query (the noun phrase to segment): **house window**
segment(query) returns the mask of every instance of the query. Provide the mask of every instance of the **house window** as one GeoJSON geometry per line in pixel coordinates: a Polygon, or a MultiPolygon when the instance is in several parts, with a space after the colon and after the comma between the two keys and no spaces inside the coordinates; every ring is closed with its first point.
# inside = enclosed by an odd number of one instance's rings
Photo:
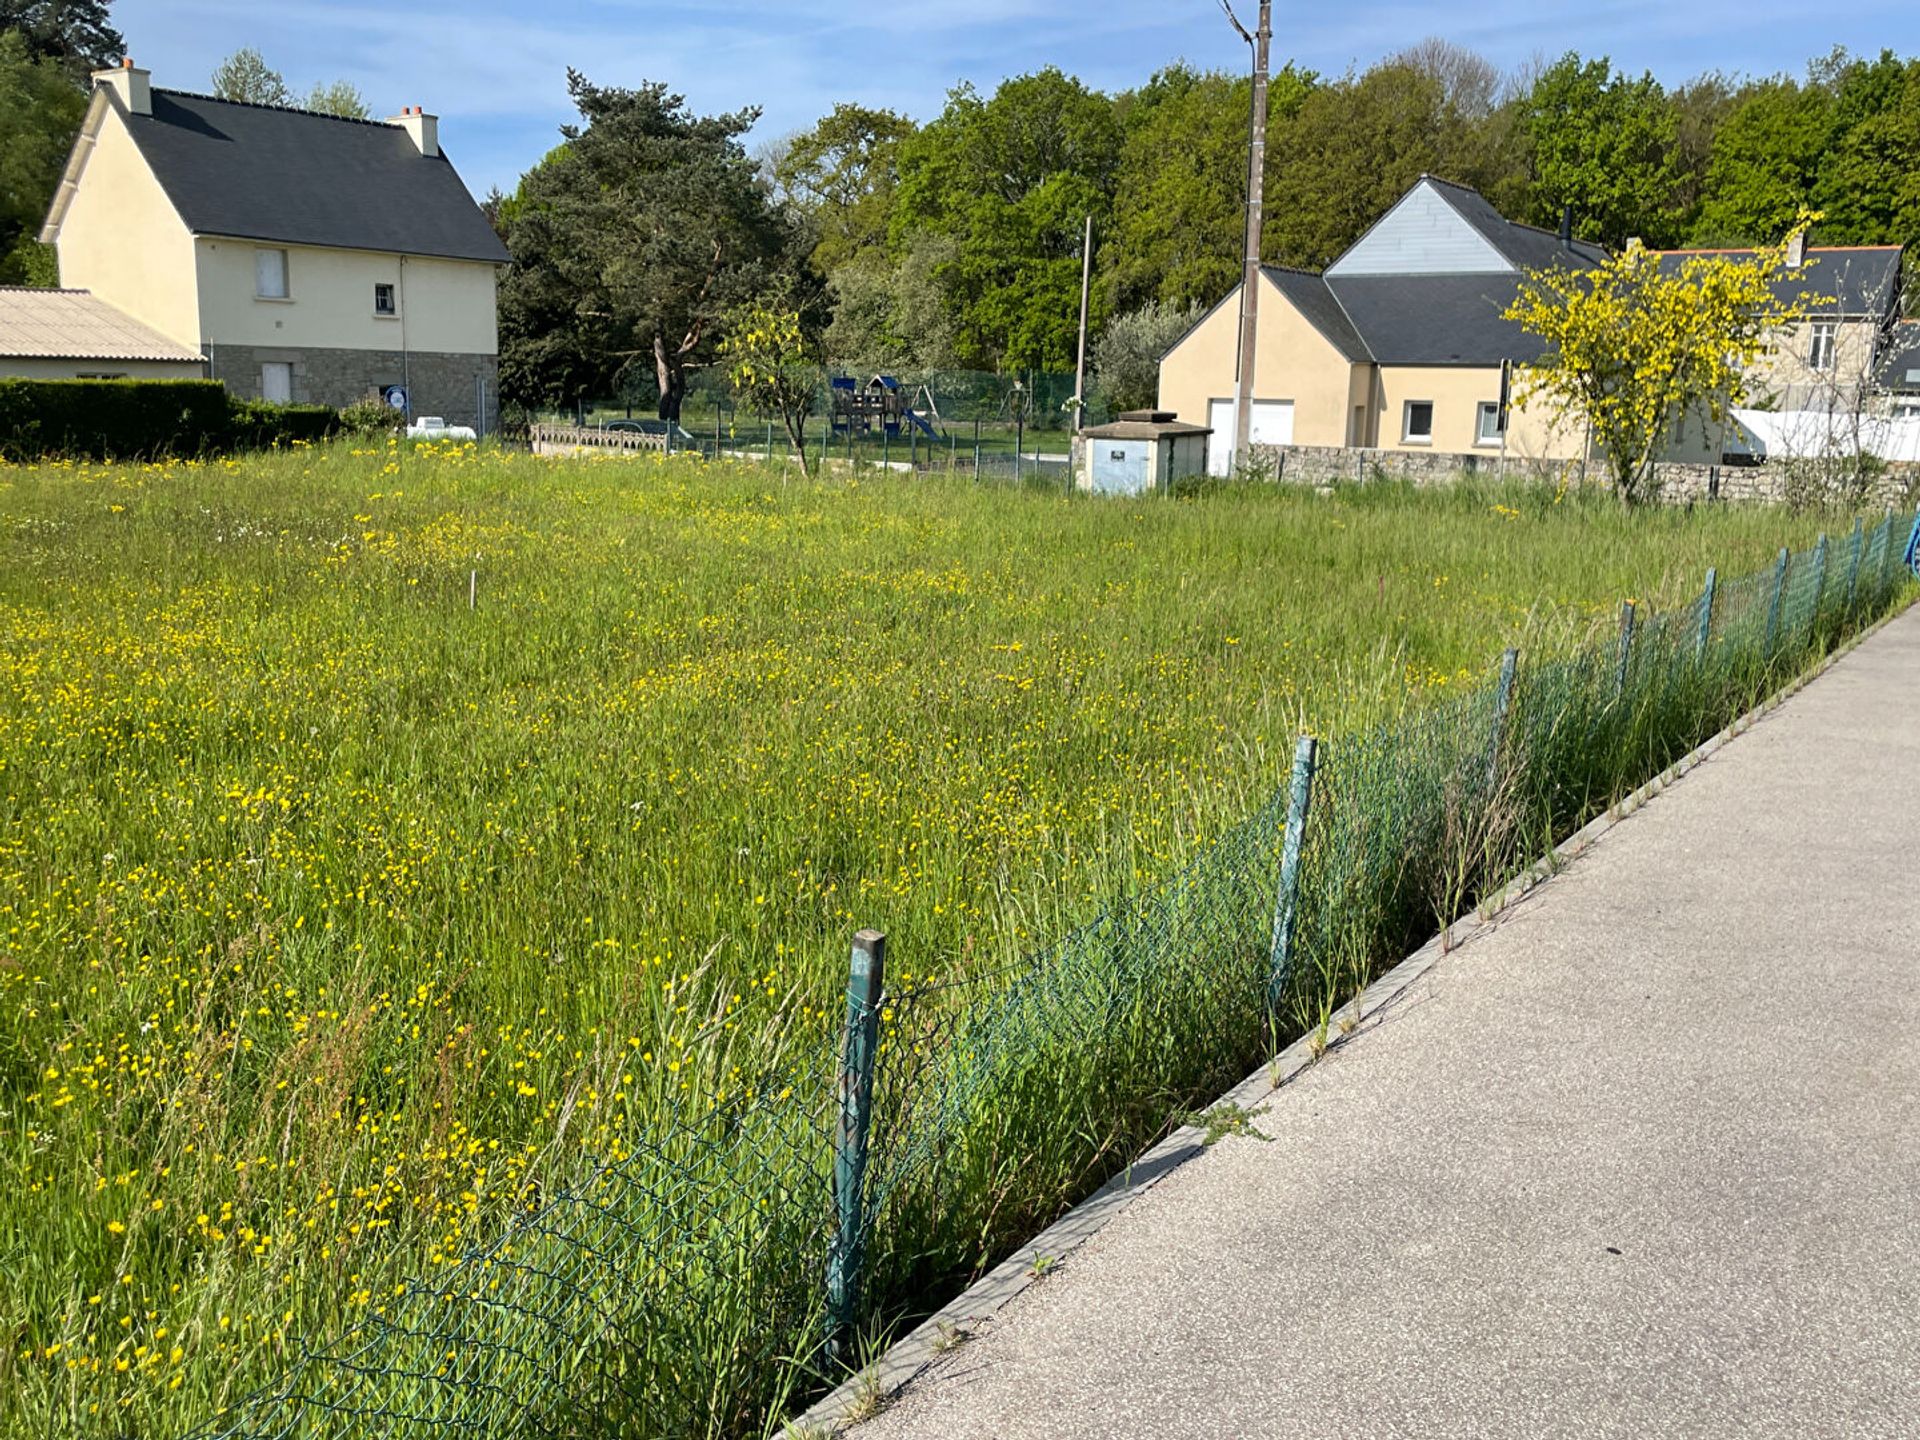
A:
{"type": "Polygon", "coordinates": [[[1432,443],[1433,401],[1410,401],[1405,402],[1402,439],[1404,443],[1419,444],[1428,444],[1432,443]]]}
{"type": "Polygon", "coordinates": [[[278,403],[289,403],[292,398],[292,365],[288,362],[264,362],[261,366],[260,388],[262,400],[278,403]]]}
{"type": "Polygon", "coordinates": [[[128,378],[126,372],[78,372],[75,378],[83,380],[123,380],[128,378]]]}
{"type": "Polygon", "coordinates": [[[1833,369],[1834,363],[1836,326],[1832,321],[1817,321],[1812,324],[1808,361],[1809,366],[1812,370],[1824,372],[1833,369]]]}
{"type": "Polygon", "coordinates": [[[395,285],[388,283],[376,283],[374,287],[374,313],[379,316],[393,316],[397,314],[395,285]]]}
{"type": "Polygon", "coordinates": [[[1501,443],[1504,428],[1501,423],[1499,402],[1480,402],[1477,410],[1476,433],[1476,445],[1495,446],[1501,443]]]}
{"type": "Polygon", "coordinates": [[[287,256],[285,249],[260,248],[255,250],[256,266],[256,297],[267,299],[284,299],[289,298],[287,256]]]}

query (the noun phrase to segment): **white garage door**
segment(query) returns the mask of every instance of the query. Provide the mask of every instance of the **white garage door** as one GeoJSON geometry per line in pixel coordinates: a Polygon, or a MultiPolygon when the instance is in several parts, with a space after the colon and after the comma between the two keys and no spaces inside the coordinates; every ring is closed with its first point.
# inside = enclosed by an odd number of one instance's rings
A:
{"type": "MultiPolygon", "coordinates": [[[[1294,431],[1294,403],[1290,400],[1270,400],[1254,399],[1250,430],[1251,443],[1265,445],[1292,445],[1294,431]]],[[[1217,476],[1224,476],[1230,472],[1235,433],[1236,402],[1232,399],[1215,399],[1210,402],[1208,423],[1213,432],[1208,441],[1208,473],[1217,476]]]]}

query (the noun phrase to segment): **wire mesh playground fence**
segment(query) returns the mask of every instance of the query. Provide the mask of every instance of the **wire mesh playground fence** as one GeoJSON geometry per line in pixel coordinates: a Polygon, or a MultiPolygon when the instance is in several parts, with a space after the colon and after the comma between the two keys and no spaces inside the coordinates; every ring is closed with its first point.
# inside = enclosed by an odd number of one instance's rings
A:
{"type": "MultiPolygon", "coordinates": [[[[986,479],[1064,479],[1074,420],[1075,376],[1070,372],[1033,371],[901,370],[853,365],[820,370],[805,433],[808,459],[905,469],[951,469],[986,479]]],[[[779,418],[742,406],[722,370],[690,371],[679,422],[673,428],[654,418],[659,394],[649,377],[637,377],[634,390],[616,396],[582,397],[572,405],[526,419],[594,428],[644,426],[674,451],[780,462],[793,455],[793,443],[779,418]]],[[[1085,419],[1090,425],[1110,418],[1105,398],[1090,394],[1085,419]]]]}
{"type": "Polygon", "coordinates": [[[1904,598],[1920,517],[1888,517],[1736,580],[1708,579],[1697,601],[1660,615],[1625,607],[1615,635],[1538,662],[1512,653],[1472,692],[1360,735],[1300,744],[1289,785],[1166,880],[1139,891],[1012,969],[943,985],[889,986],[882,937],[855,937],[843,1035],[795,1071],[738,1078],[729,1092],[694,1097],[623,1159],[538,1202],[488,1244],[396,1294],[384,1313],[350,1334],[302,1346],[279,1383],[248,1397],[196,1433],[208,1437],[434,1436],[715,1437],[761,1433],[798,1398],[857,1360],[857,1340],[928,1308],[1289,1039],[1323,1026],[1377,973],[1560,838],[1757,702],[1800,667],[1904,598]]]}

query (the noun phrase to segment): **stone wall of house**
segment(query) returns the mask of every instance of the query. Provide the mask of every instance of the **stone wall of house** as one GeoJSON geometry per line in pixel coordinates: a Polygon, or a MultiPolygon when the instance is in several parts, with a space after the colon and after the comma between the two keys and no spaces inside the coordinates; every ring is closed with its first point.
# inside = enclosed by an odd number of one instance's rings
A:
{"type": "MultiPolygon", "coordinates": [[[[1322,486],[1393,478],[1424,486],[1451,483],[1465,477],[1529,479],[1556,484],[1605,486],[1609,481],[1600,463],[1575,460],[1542,461],[1511,457],[1504,462],[1488,454],[1325,447],[1255,445],[1252,449],[1252,471],[1282,482],[1322,486]]],[[[1661,498],[1671,504],[1711,500],[1780,502],[1824,483],[1813,465],[1803,462],[1737,466],[1696,464],[1662,464],[1655,467],[1661,498]]],[[[1920,491],[1920,463],[1888,462],[1868,486],[1867,498],[1874,503],[1909,504],[1920,491]]]]}
{"type": "Polygon", "coordinates": [[[488,434],[498,427],[497,357],[485,354],[319,348],[267,347],[215,344],[206,346],[211,376],[242,397],[260,398],[261,365],[275,361],[291,364],[293,402],[345,406],[364,400],[389,385],[407,384],[414,416],[439,415],[451,424],[469,426],[488,434]],[[485,414],[480,416],[483,381],[485,414]]]}

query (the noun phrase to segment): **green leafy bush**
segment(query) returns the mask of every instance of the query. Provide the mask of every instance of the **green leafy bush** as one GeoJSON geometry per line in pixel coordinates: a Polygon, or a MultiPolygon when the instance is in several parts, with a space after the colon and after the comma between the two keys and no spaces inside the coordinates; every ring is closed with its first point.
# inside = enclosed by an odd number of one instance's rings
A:
{"type": "Polygon", "coordinates": [[[202,380],[68,380],[0,379],[0,458],[19,461],[52,455],[97,459],[133,459],[271,448],[296,441],[317,442],[339,429],[338,413],[326,406],[277,404],[236,398],[217,382],[202,380]]]}

